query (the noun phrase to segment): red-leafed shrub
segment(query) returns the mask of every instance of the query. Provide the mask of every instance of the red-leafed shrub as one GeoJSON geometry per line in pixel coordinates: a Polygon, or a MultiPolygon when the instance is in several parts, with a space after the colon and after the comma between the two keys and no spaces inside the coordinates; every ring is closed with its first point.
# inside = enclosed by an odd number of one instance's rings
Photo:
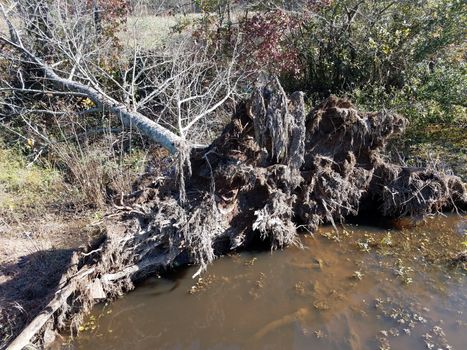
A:
{"type": "Polygon", "coordinates": [[[281,10],[276,10],[264,13],[259,13],[250,18],[245,19],[241,25],[241,29],[244,37],[244,42],[242,60],[249,67],[255,69],[261,68],[275,74],[289,74],[300,75],[299,53],[292,39],[293,33],[298,30],[303,20],[303,15],[290,14],[281,10]]]}
{"type": "Polygon", "coordinates": [[[121,21],[125,20],[129,9],[129,4],[127,0],[87,0],[87,4],[89,8],[93,10],[98,12],[98,16],[104,21],[110,22],[121,21]]]}
{"type": "Polygon", "coordinates": [[[255,2],[249,2],[234,0],[214,0],[200,2],[204,6],[200,7],[205,15],[198,28],[194,32],[195,39],[204,40],[207,44],[216,46],[223,45],[228,54],[234,47],[237,51],[239,64],[242,70],[250,72],[264,72],[281,76],[287,76],[298,78],[302,76],[304,66],[298,40],[301,36],[300,32],[310,16],[321,9],[330,5],[331,0],[297,0],[285,2],[281,1],[255,2]],[[223,13],[229,11],[233,6],[237,6],[236,15],[223,13]]]}

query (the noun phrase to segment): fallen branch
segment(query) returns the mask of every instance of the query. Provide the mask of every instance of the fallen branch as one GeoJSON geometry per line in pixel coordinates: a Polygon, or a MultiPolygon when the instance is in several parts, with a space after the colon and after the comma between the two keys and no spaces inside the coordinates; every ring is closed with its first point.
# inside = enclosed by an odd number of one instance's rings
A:
{"type": "Polygon", "coordinates": [[[76,291],[78,282],[85,278],[94,272],[93,268],[90,269],[86,268],[79,273],[79,274],[69,281],[67,285],[56,293],[56,295],[53,299],[36,318],[33,319],[29,324],[15,339],[8,347],[7,350],[21,350],[29,345],[32,339],[36,337],[42,330],[45,324],[53,317],[54,313],[62,307],[66,303],[68,298],[76,291]]]}

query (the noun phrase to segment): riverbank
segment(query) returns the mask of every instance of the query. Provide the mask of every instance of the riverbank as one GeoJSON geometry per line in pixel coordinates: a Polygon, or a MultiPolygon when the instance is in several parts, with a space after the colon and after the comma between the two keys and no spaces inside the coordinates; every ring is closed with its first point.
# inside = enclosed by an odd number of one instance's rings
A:
{"type": "Polygon", "coordinates": [[[42,217],[31,217],[20,224],[6,223],[0,226],[0,343],[2,348],[17,335],[32,320],[37,316],[54,296],[59,287],[62,276],[70,267],[73,263],[73,254],[84,247],[93,239],[100,235],[100,227],[86,215],[80,215],[44,213],[42,217]]]}

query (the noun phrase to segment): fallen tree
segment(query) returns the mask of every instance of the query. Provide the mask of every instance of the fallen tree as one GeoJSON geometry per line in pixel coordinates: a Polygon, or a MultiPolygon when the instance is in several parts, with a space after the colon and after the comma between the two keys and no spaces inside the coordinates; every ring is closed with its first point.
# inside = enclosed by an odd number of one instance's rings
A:
{"type": "Polygon", "coordinates": [[[97,302],[118,296],[133,288],[133,282],[159,270],[189,263],[198,264],[200,274],[218,255],[262,240],[275,249],[299,243],[298,230],[314,232],[321,223],[336,225],[349,217],[364,213],[377,216],[395,218],[402,216],[422,217],[442,210],[466,208],[466,187],[459,179],[433,167],[410,168],[388,162],[384,154],[385,145],[391,136],[403,132],[407,122],[403,117],[386,112],[361,113],[347,100],[330,98],[306,114],[303,93],[297,92],[288,97],[276,79],[256,89],[249,101],[239,103],[233,116],[223,133],[207,147],[194,146],[187,138],[194,126],[232,97],[231,74],[232,64],[214,70],[215,82],[206,91],[200,71],[212,71],[211,64],[192,64],[190,57],[173,63],[179,72],[170,77],[154,74],[158,55],[150,60],[136,48],[131,56],[136,63],[128,67],[119,93],[110,93],[100,81],[110,78],[94,63],[94,46],[86,47],[80,38],[88,38],[88,18],[77,11],[73,18],[62,16],[68,12],[68,3],[52,2],[45,17],[40,6],[32,7],[32,12],[16,12],[17,3],[13,1],[9,9],[0,4],[0,10],[10,36],[0,33],[3,57],[29,75],[30,82],[19,73],[20,84],[11,85],[7,80],[1,90],[43,95],[48,93],[88,98],[94,107],[82,112],[104,111],[116,115],[124,124],[134,126],[151,141],[161,144],[178,159],[177,169],[168,168],[156,176],[150,175],[141,180],[137,191],[124,197],[117,211],[107,217],[107,234],[104,240],[84,252],[76,252],[69,269],[62,277],[55,297],[10,345],[8,349],[21,349],[31,343],[44,345],[52,340],[54,332],[68,327],[75,332],[84,313],[97,302]],[[161,95],[171,84],[176,86],[163,101],[171,101],[173,130],[153,120],[159,110],[161,95]],[[30,48],[46,41],[66,59],[44,56],[30,48]],[[184,80],[190,87],[195,76],[199,81],[194,91],[182,88],[184,80]],[[64,33],[67,40],[75,38],[75,45],[54,45],[62,41],[64,33]],[[19,17],[26,23],[18,30],[11,19],[19,17]],[[141,97],[138,84],[152,88],[141,97]],[[148,76],[152,80],[138,81],[140,75],[148,76]],[[29,28],[30,35],[22,38],[20,34],[29,28]]]}
{"type": "Polygon", "coordinates": [[[435,168],[410,168],[385,161],[384,150],[389,138],[404,131],[407,123],[403,117],[386,112],[360,113],[349,101],[331,97],[306,115],[303,94],[299,92],[287,97],[278,80],[274,79],[265,86],[258,87],[249,101],[238,104],[234,116],[221,135],[206,149],[192,149],[185,169],[178,169],[187,177],[181,186],[173,172],[163,177],[148,177],[141,181],[138,191],[126,196],[118,212],[109,217],[107,236],[101,244],[76,257],[76,262],[62,278],[61,289],[49,305],[10,345],[9,349],[20,349],[31,342],[43,344],[44,334],[67,327],[76,330],[82,314],[97,302],[115,297],[133,288],[133,282],[161,269],[187,263],[200,264],[199,274],[218,255],[260,240],[270,243],[272,249],[298,243],[300,226],[312,233],[323,223],[339,224],[349,217],[366,212],[383,217],[395,218],[403,216],[421,217],[447,209],[466,209],[467,189],[460,179],[435,168]]]}

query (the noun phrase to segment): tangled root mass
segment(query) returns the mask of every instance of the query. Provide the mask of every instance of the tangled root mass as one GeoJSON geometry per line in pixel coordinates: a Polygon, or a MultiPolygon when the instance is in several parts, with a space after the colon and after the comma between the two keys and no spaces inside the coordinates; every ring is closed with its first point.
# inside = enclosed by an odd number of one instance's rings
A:
{"type": "MultiPolygon", "coordinates": [[[[467,201],[466,187],[459,178],[438,170],[434,167],[420,168],[405,167],[385,161],[384,150],[389,138],[404,131],[407,123],[403,117],[386,112],[372,113],[360,113],[349,101],[331,97],[306,114],[303,93],[294,93],[288,98],[276,79],[267,85],[257,89],[250,100],[239,105],[235,114],[223,133],[207,149],[192,151],[190,159],[192,174],[185,179],[183,191],[172,177],[151,179],[135,194],[126,198],[127,210],[110,225],[108,236],[99,249],[83,258],[80,264],[81,269],[92,269],[92,273],[86,274],[87,283],[79,283],[71,298],[55,314],[55,324],[73,309],[69,304],[89,305],[104,297],[112,297],[132,288],[132,282],[162,267],[188,263],[198,263],[201,271],[218,255],[260,239],[270,243],[272,248],[279,248],[299,242],[297,231],[299,226],[312,233],[323,223],[337,224],[349,217],[370,210],[372,215],[391,218],[406,216],[422,217],[442,210],[458,208],[465,209],[467,201]]],[[[72,271],[67,275],[75,276],[77,271],[72,271]]]]}
{"type": "MultiPolygon", "coordinates": [[[[267,85],[257,89],[250,100],[239,105],[235,114],[223,133],[206,149],[194,151],[191,155],[191,175],[184,184],[183,200],[180,200],[180,189],[172,177],[151,183],[139,192],[138,196],[128,200],[132,209],[124,215],[125,228],[120,236],[110,233],[103,251],[98,266],[102,265],[110,251],[113,264],[106,263],[102,268],[101,275],[122,271],[129,266],[156,266],[152,262],[165,266],[187,262],[199,264],[201,271],[218,255],[260,239],[270,243],[272,248],[279,248],[299,242],[296,228],[301,227],[312,233],[323,223],[337,224],[349,217],[366,212],[383,217],[394,218],[403,216],[422,217],[442,210],[465,209],[467,201],[466,187],[459,178],[432,167],[410,168],[385,161],[384,150],[389,138],[406,130],[407,122],[403,117],[388,112],[360,113],[349,101],[331,97],[306,115],[303,94],[297,91],[288,98],[277,79],[267,85]]],[[[115,279],[103,289],[110,295],[115,288],[115,279]]],[[[152,269],[138,269],[137,275],[143,275],[152,269]]],[[[134,276],[126,275],[128,286],[134,276]]]]}

